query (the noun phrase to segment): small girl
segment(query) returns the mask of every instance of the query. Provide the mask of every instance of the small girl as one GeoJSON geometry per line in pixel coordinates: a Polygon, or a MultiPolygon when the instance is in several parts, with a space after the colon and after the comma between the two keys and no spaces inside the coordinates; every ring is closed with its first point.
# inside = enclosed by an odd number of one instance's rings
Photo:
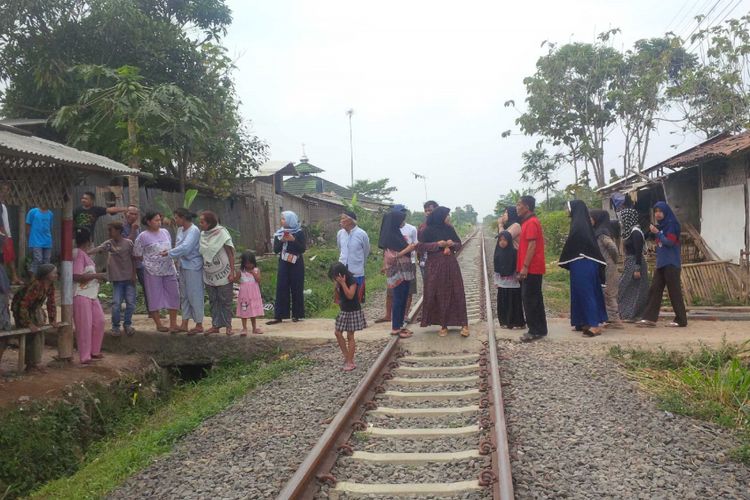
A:
{"type": "Polygon", "coordinates": [[[340,348],[344,356],[344,363],[343,370],[348,372],[356,368],[354,361],[355,348],[354,331],[366,329],[367,325],[358,297],[358,284],[350,271],[341,262],[335,262],[329,270],[329,277],[336,283],[334,293],[340,308],[335,324],[335,335],[340,348]],[[347,331],[347,340],[343,336],[343,331],[347,331]]]}
{"type": "Polygon", "coordinates": [[[259,285],[260,281],[260,271],[257,266],[256,257],[254,253],[250,251],[246,251],[241,254],[240,277],[240,283],[237,302],[237,309],[236,314],[242,321],[242,330],[240,336],[244,337],[248,334],[247,325],[247,318],[251,320],[253,334],[261,334],[264,332],[256,325],[256,318],[264,316],[263,304],[259,285]]]}
{"type": "Polygon", "coordinates": [[[516,267],[517,251],[513,244],[513,236],[509,231],[505,230],[498,235],[498,242],[494,252],[493,260],[495,277],[495,284],[498,290],[497,297],[497,310],[500,326],[510,329],[516,327],[523,328],[526,324],[522,304],[520,283],[517,278],[516,267]]]}

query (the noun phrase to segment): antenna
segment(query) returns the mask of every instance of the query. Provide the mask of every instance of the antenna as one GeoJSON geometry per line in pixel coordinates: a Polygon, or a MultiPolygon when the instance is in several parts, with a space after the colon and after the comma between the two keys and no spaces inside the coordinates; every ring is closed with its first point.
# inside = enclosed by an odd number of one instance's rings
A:
{"type": "Polygon", "coordinates": [[[427,193],[427,185],[426,180],[427,182],[427,177],[424,175],[412,171],[411,173],[414,177],[416,179],[422,179],[424,184],[425,200],[428,198],[427,193]]]}

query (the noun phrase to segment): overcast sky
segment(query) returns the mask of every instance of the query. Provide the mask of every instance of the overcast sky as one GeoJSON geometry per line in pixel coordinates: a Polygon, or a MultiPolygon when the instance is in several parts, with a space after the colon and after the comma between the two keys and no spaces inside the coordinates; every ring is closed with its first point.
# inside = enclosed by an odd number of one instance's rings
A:
{"type": "MultiPolygon", "coordinates": [[[[571,41],[592,42],[598,32],[617,27],[623,30],[614,47],[626,49],[637,39],[661,35],[668,30],[687,36],[695,26],[692,16],[710,11],[716,0],[536,1],[500,1],[384,0],[366,3],[348,0],[229,0],[235,18],[225,42],[238,68],[235,75],[244,118],[251,120],[253,131],[270,145],[270,159],[299,161],[304,143],[311,163],[325,170],[323,177],[345,186],[350,184],[348,109],[353,107],[354,161],[355,179],[388,178],[397,189],[395,200],[417,210],[425,199],[423,182],[412,177],[411,172],[427,175],[427,196],[451,208],[471,203],[482,216],[491,212],[499,195],[518,187],[522,152],[533,147],[537,139],[517,134],[502,140],[501,131],[513,129],[519,112],[502,104],[512,98],[522,109],[525,93],[522,78],[533,74],[536,60],[547,51],[539,45],[545,40],[563,43],[571,41]]],[[[649,165],[699,142],[696,137],[683,137],[672,128],[662,128],[650,147],[649,165]]],[[[750,0],[720,0],[710,18],[737,17],[747,12],[750,0]]],[[[622,168],[615,133],[605,157],[607,168],[622,168]]],[[[572,182],[572,169],[560,172],[561,186],[572,182]]]]}

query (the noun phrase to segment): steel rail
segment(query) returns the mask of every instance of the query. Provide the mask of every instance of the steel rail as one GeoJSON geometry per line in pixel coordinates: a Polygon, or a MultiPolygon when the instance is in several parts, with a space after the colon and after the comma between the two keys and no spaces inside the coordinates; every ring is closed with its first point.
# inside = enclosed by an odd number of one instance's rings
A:
{"type": "MultiPolygon", "coordinates": [[[[337,448],[345,443],[351,431],[351,423],[357,419],[357,413],[364,413],[363,404],[374,394],[376,382],[381,375],[387,369],[391,359],[396,355],[400,337],[393,336],[360,382],[335,416],[315,445],[277,496],[277,500],[292,500],[309,499],[313,497],[318,488],[316,478],[329,470],[335,462],[337,448]]],[[[413,322],[423,303],[423,295],[409,313],[409,320],[413,322]]],[[[468,236],[457,254],[461,252],[469,242],[482,232],[478,229],[468,236]]],[[[482,240],[482,249],[484,244],[482,240]]]]}
{"type": "Polygon", "coordinates": [[[290,499],[312,498],[314,491],[310,491],[312,486],[317,487],[316,478],[325,464],[327,457],[332,455],[335,447],[343,443],[339,443],[343,432],[347,429],[347,425],[364,401],[365,397],[372,391],[371,387],[388,364],[395,353],[398,345],[399,337],[394,335],[389,341],[381,353],[331,422],[308,455],[300,465],[295,473],[276,498],[285,500],[290,499]]]}
{"type": "Polygon", "coordinates": [[[482,231],[481,236],[481,251],[485,302],[488,331],[488,336],[489,380],[490,391],[492,402],[490,409],[490,416],[493,423],[491,437],[495,450],[492,455],[492,461],[493,471],[497,479],[493,484],[493,498],[497,500],[514,500],[514,492],[507,434],[497,349],[497,340],[495,334],[486,253],[484,235],[482,231]]]}

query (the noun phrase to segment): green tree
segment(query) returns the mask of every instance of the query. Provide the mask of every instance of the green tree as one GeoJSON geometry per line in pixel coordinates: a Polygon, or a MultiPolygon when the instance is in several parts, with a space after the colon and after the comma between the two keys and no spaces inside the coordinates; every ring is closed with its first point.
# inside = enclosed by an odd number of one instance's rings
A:
{"type": "MultiPolygon", "coordinates": [[[[0,4],[0,80],[6,84],[1,110],[7,116],[48,118],[64,106],[79,103],[83,94],[93,88],[105,88],[112,83],[87,80],[72,68],[83,66],[101,66],[109,68],[138,67],[144,85],[155,88],[168,84],[203,103],[208,113],[207,126],[198,143],[184,133],[197,125],[174,111],[169,114],[174,120],[167,134],[163,129],[154,134],[144,129],[138,131],[139,156],[144,170],[179,177],[181,168],[188,177],[216,187],[228,184],[228,179],[249,172],[264,160],[267,146],[248,132],[240,117],[232,75],[232,63],[220,41],[231,21],[231,12],[222,0],[8,0],[0,4]]],[[[124,161],[131,160],[132,152],[121,143],[129,140],[124,127],[106,140],[89,141],[89,150],[124,161]]],[[[81,140],[67,132],[64,137],[71,142],[81,140]]],[[[196,117],[190,109],[185,115],[196,117]]]]}
{"type": "MultiPolygon", "coordinates": [[[[693,35],[686,43],[689,47],[699,47],[701,56],[700,63],[684,67],[669,90],[669,95],[672,101],[681,112],[685,129],[709,137],[724,131],[737,131],[750,126],[750,13],[737,19],[731,19],[721,24],[704,28],[693,35]]],[[[696,21],[702,21],[704,16],[697,16],[696,21]]]]}
{"type": "Polygon", "coordinates": [[[660,112],[665,109],[668,86],[684,68],[691,67],[694,63],[694,56],[688,53],[682,46],[682,40],[672,35],[668,35],[662,38],[645,39],[636,41],[633,48],[625,52],[619,76],[615,81],[610,96],[614,103],[619,125],[624,135],[623,168],[623,176],[627,176],[630,172],[643,170],[652,132],[656,129],[660,112]]]}
{"type": "Polygon", "coordinates": [[[392,202],[392,198],[391,194],[397,190],[397,188],[392,186],[388,186],[389,181],[388,177],[374,181],[364,180],[356,180],[354,184],[350,189],[357,194],[369,198],[380,201],[392,202]]]}
{"type": "Polygon", "coordinates": [[[494,213],[494,217],[500,217],[505,211],[508,206],[515,206],[516,202],[524,195],[529,194],[527,190],[515,190],[511,189],[509,192],[501,196],[496,203],[494,213]]]}
{"type": "Polygon", "coordinates": [[[459,226],[476,225],[478,217],[478,213],[474,209],[472,205],[466,205],[463,207],[457,207],[452,211],[451,216],[452,221],[455,226],[459,226]]]}
{"type": "MultiPolygon", "coordinates": [[[[185,141],[196,140],[208,130],[208,114],[203,103],[195,97],[186,95],[176,85],[164,84],[153,87],[146,85],[137,68],[126,66],[114,70],[100,66],[81,66],[76,68],[85,80],[108,84],[108,87],[95,87],[84,91],[76,104],[61,107],[54,116],[53,126],[66,131],[72,145],[86,149],[95,148],[97,144],[109,144],[122,149],[122,153],[128,156],[130,168],[141,168],[140,155],[149,155],[147,148],[154,145],[162,135],[173,141],[185,141]],[[147,139],[139,143],[139,136],[147,135],[147,139]]],[[[138,204],[138,176],[130,176],[129,183],[131,188],[130,203],[138,204]]],[[[183,170],[180,179],[183,193],[185,179],[183,170]]],[[[111,156],[120,156],[120,151],[111,150],[111,156]]]]}
{"type": "Polygon", "coordinates": [[[535,149],[527,151],[522,154],[523,162],[523,166],[521,169],[521,180],[529,184],[530,188],[535,192],[545,192],[547,209],[549,209],[550,199],[550,192],[554,190],[559,181],[553,178],[554,174],[559,167],[563,157],[560,153],[550,156],[546,149],[539,146],[535,149]]]}
{"type": "Polygon", "coordinates": [[[604,143],[616,120],[615,107],[611,94],[611,90],[620,73],[623,62],[622,53],[603,44],[613,32],[608,32],[599,36],[598,43],[570,43],[558,47],[554,44],[548,44],[548,53],[537,60],[535,74],[524,79],[527,93],[526,102],[528,109],[515,121],[526,135],[541,135],[554,146],[564,146],[568,152],[568,158],[574,168],[577,182],[578,178],[578,164],[581,160],[585,168],[591,170],[598,186],[605,185],[604,157],[604,143]]]}

